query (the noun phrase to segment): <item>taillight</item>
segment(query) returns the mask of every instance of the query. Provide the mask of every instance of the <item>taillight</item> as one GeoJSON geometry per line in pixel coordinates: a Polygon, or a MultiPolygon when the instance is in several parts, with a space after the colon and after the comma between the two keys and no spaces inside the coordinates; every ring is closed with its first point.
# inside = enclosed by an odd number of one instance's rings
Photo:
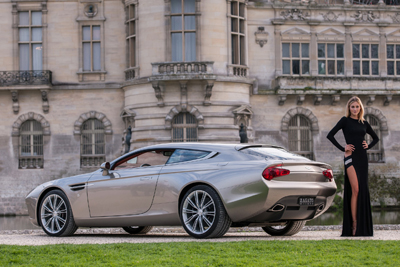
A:
{"type": "Polygon", "coordinates": [[[267,168],[263,171],[262,176],[267,180],[271,180],[274,178],[287,175],[290,174],[290,170],[280,168],[276,168],[281,166],[283,165],[276,165],[267,168]]]}
{"type": "Polygon", "coordinates": [[[323,171],[323,175],[329,179],[331,182],[333,178],[333,173],[331,169],[328,169],[323,171]]]}

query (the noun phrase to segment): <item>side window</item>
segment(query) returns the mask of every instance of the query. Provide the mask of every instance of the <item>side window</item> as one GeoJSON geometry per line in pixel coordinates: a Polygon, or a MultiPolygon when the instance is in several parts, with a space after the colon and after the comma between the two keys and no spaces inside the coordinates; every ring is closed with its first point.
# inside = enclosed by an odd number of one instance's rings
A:
{"type": "Polygon", "coordinates": [[[161,165],[165,165],[167,161],[173,152],[174,151],[168,150],[154,150],[152,151],[148,151],[143,153],[135,154],[129,157],[123,159],[119,162],[117,162],[113,168],[114,170],[118,170],[131,168],[144,167],[161,165]]]}
{"type": "Polygon", "coordinates": [[[171,156],[167,163],[169,164],[174,163],[176,163],[188,161],[199,159],[206,157],[206,156],[211,153],[207,151],[189,150],[177,149],[171,156]]]}

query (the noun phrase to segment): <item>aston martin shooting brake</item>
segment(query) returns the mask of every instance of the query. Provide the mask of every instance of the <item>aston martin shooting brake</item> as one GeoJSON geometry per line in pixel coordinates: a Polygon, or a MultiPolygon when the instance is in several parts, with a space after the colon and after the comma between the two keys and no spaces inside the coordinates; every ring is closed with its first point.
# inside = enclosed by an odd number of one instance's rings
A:
{"type": "Polygon", "coordinates": [[[45,233],[51,236],[64,236],[71,235],[80,227],[121,227],[130,234],[144,234],[150,231],[153,226],[183,226],[187,233],[196,238],[213,238],[223,236],[230,227],[259,226],[269,235],[293,235],[300,231],[307,221],[319,216],[328,209],[332,202],[336,191],[336,186],[331,168],[328,164],[317,162],[289,152],[281,147],[269,145],[183,143],[172,143],[145,147],[128,153],[111,162],[104,162],[99,169],[90,173],[51,181],[40,185],[30,192],[26,198],[30,218],[33,224],[41,226],[45,233]]]}

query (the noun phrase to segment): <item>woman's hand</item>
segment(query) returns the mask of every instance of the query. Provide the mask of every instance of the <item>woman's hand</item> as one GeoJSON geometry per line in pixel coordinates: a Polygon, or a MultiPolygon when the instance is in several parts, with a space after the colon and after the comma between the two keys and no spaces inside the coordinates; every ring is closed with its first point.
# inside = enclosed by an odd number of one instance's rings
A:
{"type": "Polygon", "coordinates": [[[362,144],[364,149],[368,149],[368,145],[366,141],[364,140],[362,144]]]}
{"type": "Polygon", "coordinates": [[[354,145],[350,144],[347,144],[345,147],[345,157],[346,157],[352,154],[353,151],[355,150],[354,145]]]}

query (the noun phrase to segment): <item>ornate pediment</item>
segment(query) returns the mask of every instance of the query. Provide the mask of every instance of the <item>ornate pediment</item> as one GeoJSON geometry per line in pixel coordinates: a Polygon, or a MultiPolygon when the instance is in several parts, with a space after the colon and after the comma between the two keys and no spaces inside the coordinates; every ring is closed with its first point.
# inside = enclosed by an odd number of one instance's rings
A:
{"type": "Polygon", "coordinates": [[[352,37],[353,41],[379,41],[380,36],[379,34],[368,29],[364,29],[352,34],[352,37]]]}
{"type": "Polygon", "coordinates": [[[234,114],[238,114],[247,115],[251,116],[253,113],[253,112],[250,106],[248,105],[243,105],[237,108],[232,111],[234,114]]]}
{"type": "Polygon", "coordinates": [[[285,41],[289,41],[306,40],[310,40],[311,38],[310,33],[305,30],[302,29],[297,27],[295,27],[282,32],[282,40],[285,41]]]}
{"type": "Polygon", "coordinates": [[[399,42],[400,40],[400,29],[396,30],[386,35],[388,43],[389,42],[399,42]]]}
{"type": "Polygon", "coordinates": [[[345,34],[342,32],[333,28],[329,28],[325,30],[318,33],[317,34],[317,40],[320,41],[344,41],[345,39],[345,34]]]}

